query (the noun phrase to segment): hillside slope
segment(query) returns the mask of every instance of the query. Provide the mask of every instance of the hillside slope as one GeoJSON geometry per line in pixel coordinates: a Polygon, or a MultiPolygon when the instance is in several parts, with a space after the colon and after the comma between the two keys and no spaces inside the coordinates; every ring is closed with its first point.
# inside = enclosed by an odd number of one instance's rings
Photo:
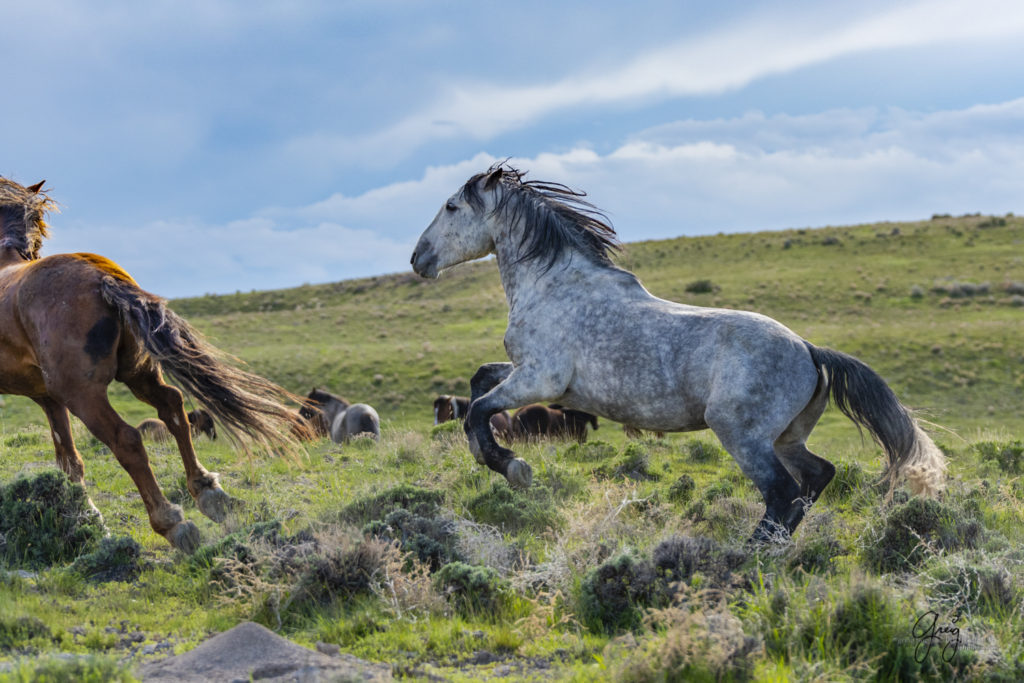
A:
{"type": "MultiPolygon", "coordinates": [[[[637,274],[651,292],[664,298],[699,305],[753,310],[778,319],[808,340],[853,354],[880,372],[908,405],[925,410],[926,417],[956,431],[998,428],[1019,432],[1024,425],[1024,343],[1024,219],[1015,217],[936,217],[926,221],[672,239],[629,244],[617,261],[637,274]]],[[[430,403],[437,393],[468,393],[468,380],[480,363],[506,359],[502,345],[507,309],[493,260],[460,266],[430,282],[407,273],[281,290],[206,296],[172,301],[172,307],[206,333],[216,344],[245,360],[253,369],[302,394],[315,384],[377,407],[386,422],[404,428],[431,420],[430,403]]],[[[3,417],[14,425],[43,418],[34,405],[16,399],[8,401],[3,417]]],[[[129,419],[148,417],[152,411],[116,387],[113,398],[129,419]]]]}

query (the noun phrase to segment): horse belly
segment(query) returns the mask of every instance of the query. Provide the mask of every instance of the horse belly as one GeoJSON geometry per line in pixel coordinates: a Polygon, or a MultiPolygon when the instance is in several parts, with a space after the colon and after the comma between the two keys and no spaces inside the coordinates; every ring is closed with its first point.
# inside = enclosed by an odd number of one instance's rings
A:
{"type": "Polygon", "coordinates": [[[596,381],[581,377],[570,385],[569,390],[559,402],[571,408],[586,411],[617,422],[641,429],[657,431],[691,431],[707,428],[704,417],[706,405],[702,397],[692,390],[696,387],[683,387],[679,381],[640,374],[633,376],[632,381],[628,376],[616,378],[605,376],[596,381]]]}

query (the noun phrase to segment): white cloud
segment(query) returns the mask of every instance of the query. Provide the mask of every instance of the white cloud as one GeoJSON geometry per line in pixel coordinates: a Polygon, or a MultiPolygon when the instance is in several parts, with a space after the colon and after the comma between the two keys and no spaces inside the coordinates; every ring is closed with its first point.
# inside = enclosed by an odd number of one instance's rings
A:
{"type": "MultiPolygon", "coordinates": [[[[681,121],[638,132],[605,155],[585,146],[510,160],[534,178],[561,182],[587,191],[594,204],[607,211],[625,241],[729,231],[925,218],[934,213],[1002,213],[1024,209],[1024,104],[1024,100],[931,113],[870,109],[838,110],[804,116],[750,114],[708,121],[681,121]]],[[[473,174],[486,169],[496,157],[484,152],[449,165],[428,167],[418,179],[392,183],[355,195],[337,194],[301,207],[267,207],[242,220],[213,225],[195,221],[152,222],[140,230],[106,226],[54,226],[55,238],[46,251],[89,250],[113,257],[156,293],[170,296],[276,288],[405,270],[416,239],[445,200],[473,174]]]]}
{"type": "Polygon", "coordinates": [[[485,141],[567,109],[610,104],[638,105],[671,97],[718,94],[743,87],[756,80],[818,64],[848,55],[880,50],[933,45],[953,46],[1024,36],[1024,6],[1014,0],[945,0],[920,2],[883,9],[868,6],[866,16],[849,7],[839,12],[825,4],[815,13],[805,7],[773,18],[763,16],[642,54],[618,68],[576,73],[553,81],[522,86],[497,85],[487,82],[462,82],[449,87],[436,102],[373,135],[354,138],[321,131],[293,138],[287,145],[290,154],[307,157],[318,151],[342,158],[353,157],[368,163],[393,163],[429,141],[467,137],[485,141]]]}

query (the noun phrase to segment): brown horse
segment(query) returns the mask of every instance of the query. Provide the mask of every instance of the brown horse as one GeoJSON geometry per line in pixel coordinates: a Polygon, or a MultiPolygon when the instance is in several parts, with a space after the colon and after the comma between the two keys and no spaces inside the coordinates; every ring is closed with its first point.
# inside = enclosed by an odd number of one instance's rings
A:
{"type": "MultiPolygon", "coordinates": [[[[216,440],[216,429],[212,418],[207,411],[200,409],[188,412],[187,417],[190,426],[190,430],[193,440],[204,434],[212,440],[216,440]]],[[[158,442],[168,441],[173,438],[171,432],[163,421],[155,418],[148,418],[139,423],[136,428],[144,438],[158,442]]]]}
{"type": "Polygon", "coordinates": [[[540,437],[569,438],[582,443],[587,440],[587,424],[592,425],[594,430],[598,430],[598,421],[596,416],[585,412],[564,408],[556,403],[546,406],[539,404],[530,404],[517,410],[512,418],[512,435],[517,440],[532,440],[540,437]]]}
{"type": "Polygon", "coordinates": [[[107,386],[117,378],[139,399],[153,406],[176,441],[184,466],[188,490],[202,513],[216,521],[224,520],[230,499],[219,485],[217,475],[206,470],[196,458],[181,392],[163,382],[162,369],[200,403],[241,447],[296,447],[287,429],[299,420],[281,402],[301,400],[271,382],[235,367],[159,298],[141,289],[120,266],[101,256],[82,253],[38,256],[46,232],[45,213],[56,207],[39,183],[28,188],[0,177],[0,392],[27,396],[41,406],[49,421],[58,464],[73,482],[84,484],[84,465],[72,439],[69,410],[110,450],[134,481],[143,499],[153,529],[182,551],[193,552],[200,542],[197,526],[184,518],[181,507],[168,501],[155,480],[140,433],[117,414],[107,399],[107,386]]]}
{"type": "MultiPolygon", "coordinates": [[[[439,395],[434,401],[434,424],[437,425],[448,421],[457,419],[463,422],[468,412],[469,401],[467,397],[448,395],[439,395]]],[[[508,411],[502,411],[493,415],[490,420],[491,430],[495,437],[508,441],[512,440],[512,419],[508,411]]]]}
{"type": "Polygon", "coordinates": [[[190,425],[192,437],[196,438],[201,435],[205,435],[212,440],[216,440],[217,436],[215,424],[211,415],[206,410],[200,409],[196,409],[191,411],[186,415],[190,425]]]}

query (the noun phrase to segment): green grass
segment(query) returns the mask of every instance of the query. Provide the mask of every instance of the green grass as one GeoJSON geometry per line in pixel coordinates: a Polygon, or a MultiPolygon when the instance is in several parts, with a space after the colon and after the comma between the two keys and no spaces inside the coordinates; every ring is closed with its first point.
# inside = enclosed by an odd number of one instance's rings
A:
{"type": "MultiPolygon", "coordinates": [[[[86,487],[115,538],[139,544],[138,573],[127,582],[102,582],[67,560],[25,576],[0,566],[0,680],[28,680],[44,667],[53,680],[126,678],[139,662],[188,649],[247,618],[256,620],[304,645],[329,641],[358,656],[389,662],[399,676],[473,680],[500,672],[515,680],[665,680],[926,678],[1019,679],[1024,675],[1024,489],[1019,450],[1024,434],[1024,308],[1014,287],[1024,282],[1024,219],[974,216],[917,222],[680,239],[630,244],[621,259],[656,295],[689,303],[753,310],[775,317],[811,341],[856,355],[881,373],[903,400],[939,426],[934,438],[950,456],[950,485],[935,526],[908,530],[902,491],[889,509],[872,483],[882,468],[878,449],[841,415],[829,409],[811,438],[810,447],[839,465],[838,478],[812,509],[790,546],[750,553],[741,545],[764,509],[758,494],[708,433],[628,441],[618,426],[604,421],[585,447],[555,441],[516,448],[534,468],[535,489],[513,494],[500,477],[475,464],[458,429],[432,429],[432,401],[437,393],[468,394],[468,380],[480,363],[504,359],[502,340],[507,310],[493,262],[470,263],[430,282],[405,274],[282,290],[176,300],[171,305],[221,347],[294,392],[319,386],[377,407],[383,421],[378,445],[314,443],[300,462],[240,456],[224,442],[198,441],[198,456],[245,505],[222,526],[203,518],[185,491],[180,457],[170,445],[148,446],[158,481],[199,527],[206,545],[203,563],[181,556],[150,530],[138,492],[110,453],[74,421],[73,432],[86,464],[86,487]],[[628,619],[595,618],[595,570],[624,556],[656,569],[658,549],[696,537],[694,567],[678,573],[669,599],[664,576],[653,574],[657,592],[601,589],[630,599],[628,619]],[[913,621],[933,609],[940,625],[956,620],[965,641],[955,658],[914,660],[913,621]],[[479,594],[462,601],[447,593],[437,565],[453,560],[479,594]],[[741,552],[741,563],[725,572],[712,559],[741,552]],[[80,655],[74,663],[34,660],[59,653],[80,655]]],[[[52,470],[54,456],[42,413],[30,400],[6,395],[0,413],[0,485],[52,470]]],[[[154,415],[117,384],[111,400],[129,423],[154,415]]],[[[608,582],[632,574],[607,570],[608,582]]]]}

